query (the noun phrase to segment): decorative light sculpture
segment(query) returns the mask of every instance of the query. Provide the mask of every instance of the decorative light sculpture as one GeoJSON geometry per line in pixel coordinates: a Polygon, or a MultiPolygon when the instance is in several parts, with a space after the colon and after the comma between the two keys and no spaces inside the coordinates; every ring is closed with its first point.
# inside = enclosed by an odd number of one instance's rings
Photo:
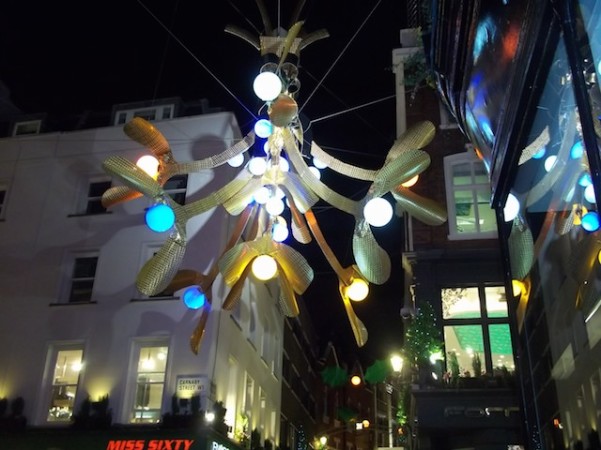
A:
{"type": "Polygon", "coordinates": [[[268,132],[258,127],[267,138],[265,156],[251,158],[238,176],[214,193],[185,205],[176,204],[162,188],[171,176],[209,170],[238,158],[250,149],[255,140],[256,129],[222,153],[197,161],[177,163],[165,138],[152,124],[138,117],[125,124],[124,131],[131,139],[147,148],[160,163],[156,180],[124,158],[112,155],[103,164],[104,170],[122,182],[124,186],[114,186],[105,192],[102,201],[105,208],[143,196],[167,205],[173,210],[175,221],[171,233],[161,249],[140,270],[135,284],[143,294],[154,295],[168,288],[173,291],[195,286],[205,297],[207,303],[200,308],[201,315],[190,339],[191,350],[198,353],[210,310],[212,285],[219,272],[230,289],[220,307],[229,311],[238,303],[245,281],[251,271],[262,280],[270,275],[260,271],[265,261],[280,285],[280,310],[285,316],[295,317],[299,312],[295,296],[302,294],[313,280],[313,270],[300,252],[274,238],[274,224],[280,223],[282,204],[289,205],[291,235],[300,243],[307,244],[314,239],[339,279],[339,291],[358,346],[363,346],[367,340],[367,329],[354,312],[350,299],[368,294],[369,283],[384,284],[390,276],[391,263],[388,255],[377,242],[363,213],[366,206],[383,201],[392,209],[383,196],[391,193],[399,212],[406,212],[416,219],[430,225],[440,225],[446,221],[446,211],[442,206],[413,192],[403,185],[427,169],[431,159],[423,149],[433,138],[436,129],[431,122],[421,122],[408,129],[391,147],[380,170],[369,170],[346,163],[328,154],[313,141],[308,156],[304,151],[304,134],[296,101],[300,85],[297,66],[287,60],[289,54],[299,57],[301,50],[311,43],[328,36],[325,30],[299,35],[303,22],[296,21],[285,36],[274,33],[266,22],[266,35],[257,37],[236,27],[228,26],[225,31],[241,38],[260,51],[262,56],[275,55],[280,62],[266,64],[253,88],[265,103],[260,109],[267,111],[270,120],[261,123],[268,132]],[[187,245],[186,221],[216,207],[221,207],[239,219],[221,255],[206,274],[180,267],[187,245]],[[355,218],[352,246],[355,264],[344,268],[326,242],[311,208],[320,200],[355,218]],[[317,167],[327,168],[341,175],[370,183],[367,193],[361,201],[347,198],[324,184],[305,161],[311,157],[317,167]],[[261,227],[246,241],[242,237],[246,227],[261,227]],[[261,82],[266,79],[278,87],[265,90],[261,82]],[[285,166],[282,151],[286,154],[289,170],[285,166]],[[354,293],[354,287],[361,287],[359,294],[354,293]]]}

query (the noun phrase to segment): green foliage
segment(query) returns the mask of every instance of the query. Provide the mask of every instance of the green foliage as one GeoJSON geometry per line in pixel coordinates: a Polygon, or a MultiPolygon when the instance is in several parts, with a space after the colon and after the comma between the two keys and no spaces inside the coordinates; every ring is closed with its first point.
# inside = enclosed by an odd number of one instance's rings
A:
{"type": "Polygon", "coordinates": [[[353,420],[356,420],[358,416],[358,412],[348,407],[339,407],[337,410],[337,417],[345,423],[347,423],[353,420]]]}
{"type": "Polygon", "coordinates": [[[459,378],[460,374],[460,369],[458,360],[456,352],[449,352],[448,363],[451,374],[451,383],[455,384],[459,378]]]}
{"type": "Polygon", "coordinates": [[[389,361],[383,360],[376,360],[372,365],[367,368],[364,377],[365,381],[373,385],[378,383],[383,382],[390,373],[392,368],[389,361]]]}
{"type": "Polygon", "coordinates": [[[346,384],[348,380],[349,376],[346,370],[338,366],[326,366],[321,372],[321,376],[324,383],[332,387],[340,387],[346,384]]]}
{"type": "Polygon", "coordinates": [[[431,304],[427,302],[420,307],[416,316],[406,331],[405,342],[405,353],[409,360],[419,365],[429,363],[430,354],[440,351],[443,345],[439,328],[437,326],[433,308],[431,304]]]}

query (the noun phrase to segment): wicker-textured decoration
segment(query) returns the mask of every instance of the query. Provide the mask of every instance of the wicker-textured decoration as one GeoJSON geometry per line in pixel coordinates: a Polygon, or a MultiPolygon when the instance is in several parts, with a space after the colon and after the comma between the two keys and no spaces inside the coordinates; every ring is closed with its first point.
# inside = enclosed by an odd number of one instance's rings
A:
{"type": "Polygon", "coordinates": [[[277,275],[280,287],[280,311],[288,317],[299,313],[296,297],[306,291],[313,278],[313,271],[302,254],[286,244],[272,240],[272,228],[281,217],[269,214],[264,204],[249,203],[249,198],[260,189],[267,187],[271,193],[284,192],[290,212],[292,237],[302,244],[315,240],[338,277],[342,301],[358,346],[364,345],[367,340],[367,329],[354,312],[347,289],[357,279],[366,283],[383,284],[390,278],[391,263],[387,252],[381,248],[363,214],[363,209],[369,200],[389,195],[397,201],[397,208],[428,224],[439,225],[446,221],[446,212],[441,206],[412,192],[401,185],[425,170],[430,164],[430,156],[422,149],[430,143],[435,133],[435,126],[426,120],[411,127],[392,145],[380,170],[369,170],[346,163],[328,154],[313,141],[309,152],[341,175],[371,183],[364,198],[357,201],[340,194],[319,180],[306,163],[308,155],[304,154],[303,130],[296,101],[300,84],[296,65],[288,60],[288,56],[299,57],[300,51],[309,44],[327,36],[325,31],[304,34],[297,14],[287,33],[269,33],[270,24],[265,23],[266,36],[255,38],[250,33],[232,26],[227,26],[226,31],[248,42],[264,56],[271,56],[280,62],[266,63],[261,70],[274,72],[281,79],[281,93],[260,108],[268,113],[272,127],[265,158],[267,170],[260,175],[252,174],[247,165],[229,183],[205,197],[184,205],[176,204],[162,188],[172,176],[212,170],[234,157],[249,151],[255,141],[255,133],[251,132],[225,151],[200,161],[183,162],[175,161],[168,142],[156,127],[142,118],[135,118],[124,126],[125,135],[146,148],[159,160],[158,174],[155,179],[131,162],[119,156],[109,157],[103,164],[104,170],[123,183],[107,190],[101,200],[106,208],[144,196],[172,207],[176,220],[170,235],[159,252],[144,265],[137,277],[137,287],[143,294],[154,295],[166,289],[173,291],[197,285],[208,300],[200,313],[198,324],[191,334],[190,343],[193,353],[199,351],[211,304],[211,288],[219,272],[230,289],[222,305],[223,309],[230,310],[236,305],[253,261],[261,255],[271,256],[277,264],[277,275]],[[181,266],[187,245],[186,221],[217,207],[223,207],[227,213],[238,217],[238,222],[220,256],[206,274],[181,266]],[[340,264],[320,230],[317,220],[311,209],[319,200],[355,217],[355,227],[351,238],[355,264],[345,268],[340,264]],[[290,163],[290,171],[284,170],[279,162],[284,151],[290,163]]]}

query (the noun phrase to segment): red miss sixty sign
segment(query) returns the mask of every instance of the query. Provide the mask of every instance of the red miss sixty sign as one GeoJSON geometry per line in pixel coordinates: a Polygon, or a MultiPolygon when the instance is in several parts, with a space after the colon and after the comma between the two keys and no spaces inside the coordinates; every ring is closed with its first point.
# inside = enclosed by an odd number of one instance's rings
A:
{"type": "Polygon", "coordinates": [[[194,441],[195,440],[183,439],[160,440],[156,439],[154,440],[111,440],[108,442],[106,450],[189,450],[194,441]]]}

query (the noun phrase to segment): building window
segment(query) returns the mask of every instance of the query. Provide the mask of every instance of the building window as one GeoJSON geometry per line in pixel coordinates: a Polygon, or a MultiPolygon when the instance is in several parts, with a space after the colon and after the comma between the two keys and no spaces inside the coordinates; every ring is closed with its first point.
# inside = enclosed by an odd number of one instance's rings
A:
{"type": "Polygon", "coordinates": [[[119,110],[115,112],[114,121],[114,125],[122,125],[131,120],[135,117],[139,117],[149,121],[172,119],[174,117],[175,105],[174,104],[158,105],[141,109],[135,109],[119,110]]]}
{"type": "Polygon", "coordinates": [[[246,372],[245,377],[244,402],[243,411],[247,416],[250,419],[252,412],[253,403],[254,397],[254,381],[252,377],[246,372]]]}
{"type": "Polygon", "coordinates": [[[504,286],[473,286],[471,287],[447,288],[442,289],[442,301],[444,338],[447,357],[447,370],[451,371],[450,364],[450,359],[456,355],[459,366],[461,376],[477,376],[478,367],[477,360],[481,361],[481,374],[487,373],[500,375],[507,372],[513,372],[515,368],[509,324],[508,311],[504,286]]]}
{"type": "Polygon", "coordinates": [[[491,192],[487,172],[483,162],[479,160],[471,149],[464,153],[444,157],[445,180],[449,223],[449,239],[485,239],[497,237],[497,225],[495,212],[490,205],[491,192]]]}
{"type": "Polygon", "coordinates": [[[136,364],[136,380],[135,393],[132,413],[130,421],[133,423],[158,423],[161,418],[161,411],[165,381],[168,352],[168,347],[160,344],[146,344],[140,346],[136,364]]]}
{"type": "Polygon", "coordinates": [[[76,303],[91,302],[93,290],[98,260],[98,255],[77,256],[73,261],[73,268],[70,286],[69,297],[69,303],[76,303]]]}
{"type": "Polygon", "coordinates": [[[34,135],[40,133],[41,125],[42,120],[32,120],[28,121],[24,121],[15,123],[13,130],[13,136],[26,135],[34,135]]]}
{"type": "Polygon", "coordinates": [[[111,180],[106,178],[94,179],[86,183],[85,187],[82,187],[80,199],[76,215],[90,215],[107,213],[107,209],[101,204],[102,197],[105,191],[111,187],[111,180]]]}
{"type": "Polygon", "coordinates": [[[52,422],[69,422],[73,415],[74,403],[78,388],[80,372],[83,364],[83,352],[82,348],[72,348],[70,349],[62,349],[51,353],[51,366],[52,380],[49,407],[47,417],[47,421],[52,422]]]}
{"type": "Polygon", "coordinates": [[[184,205],[186,201],[186,196],[188,177],[187,173],[182,175],[176,175],[172,177],[164,184],[163,189],[177,204],[184,205]]]}

